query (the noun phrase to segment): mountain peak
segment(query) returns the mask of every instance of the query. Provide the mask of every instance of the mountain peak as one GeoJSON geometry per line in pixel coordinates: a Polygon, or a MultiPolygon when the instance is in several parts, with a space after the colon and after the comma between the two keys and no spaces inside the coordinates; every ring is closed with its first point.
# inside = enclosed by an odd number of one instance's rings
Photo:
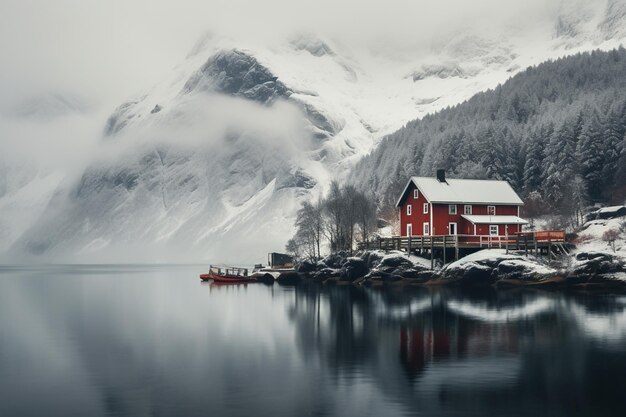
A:
{"type": "Polygon", "coordinates": [[[210,57],[206,63],[188,80],[183,89],[184,94],[201,91],[212,91],[232,95],[267,104],[280,97],[289,97],[291,91],[267,68],[259,63],[257,59],[249,53],[235,49],[221,51],[210,57]]]}

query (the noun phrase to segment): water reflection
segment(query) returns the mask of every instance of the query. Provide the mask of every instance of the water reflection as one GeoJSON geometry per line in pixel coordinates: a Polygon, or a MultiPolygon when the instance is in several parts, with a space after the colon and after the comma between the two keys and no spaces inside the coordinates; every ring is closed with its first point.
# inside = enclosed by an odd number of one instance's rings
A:
{"type": "Polygon", "coordinates": [[[591,296],[525,291],[467,293],[443,289],[373,289],[320,286],[306,283],[295,287],[255,285],[218,286],[196,282],[198,267],[62,267],[0,268],[0,415],[94,416],[195,415],[245,416],[253,414],[280,416],[309,415],[349,416],[440,415],[625,415],[626,407],[621,398],[626,387],[626,297],[591,296]]]}
{"type": "Polygon", "coordinates": [[[464,293],[443,289],[383,290],[331,287],[299,286],[292,314],[297,324],[300,350],[319,352],[334,372],[340,374],[356,369],[375,382],[380,390],[403,407],[404,412],[434,414],[461,413],[520,415],[530,413],[537,415],[594,415],[600,410],[606,415],[623,415],[626,408],[620,397],[626,385],[626,379],[621,376],[626,369],[626,304],[623,297],[586,296],[524,291],[464,293]]]}

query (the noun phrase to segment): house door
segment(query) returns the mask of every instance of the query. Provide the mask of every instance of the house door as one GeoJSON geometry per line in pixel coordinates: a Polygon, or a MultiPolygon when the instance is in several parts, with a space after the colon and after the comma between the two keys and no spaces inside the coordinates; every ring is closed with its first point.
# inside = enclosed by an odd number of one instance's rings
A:
{"type": "Polygon", "coordinates": [[[452,235],[456,235],[457,233],[457,224],[458,223],[453,222],[449,223],[449,234],[452,235]]]}
{"type": "Polygon", "coordinates": [[[407,223],[406,230],[407,236],[411,236],[413,235],[412,232],[412,225],[410,222],[408,225],[407,223]]]}

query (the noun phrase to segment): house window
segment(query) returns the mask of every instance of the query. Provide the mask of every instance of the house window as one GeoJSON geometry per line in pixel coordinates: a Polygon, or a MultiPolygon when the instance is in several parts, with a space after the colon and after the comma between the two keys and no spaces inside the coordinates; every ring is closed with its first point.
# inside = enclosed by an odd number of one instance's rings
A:
{"type": "Polygon", "coordinates": [[[410,223],[406,225],[406,230],[407,236],[411,236],[413,235],[412,230],[412,224],[410,223]]]}
{"type": "Polygon", "coordinates": [[[452,215],[456,215],[457,213],[457,209],[456,205],[449,205],[449,214],[452,215]]]}
{"type": "Polygon", "coordinates": [[[429,223],[425,222],[424,224],[423,222],[423,235],[429,235],[430,233],[429,223]]]}
{"type": "Polygon", "coordinates": [[[410,205],[407,205],[406,209],[406,213],[407,215],[411,215],[412,213],[412,205],[408,204],[410,205]]]}
{"type": "Polygon", "coordinates": [[[413,194],[414,199],[418,199],[419,197],[419,193],[418,189],[414,189],[413,194]]]}
{"type": "Polygon", "coordinates": [[[489,228],[489,234],[492,236],[497,236],[499,232],[498,231],[498,225],[490,225],[489,228]]]}
{"type": "Polygon", "coordinates": [[[496,207],[494,206],[487,206],[487,214],[490,215],[495,215],[496,213],[496,207]]]}
{"type": "Polygon", "coordinates": [[[464,214],[467,215],[471,215],[472,213],[472,205],[464,205],[464,214]]]}
{"type": "Polygon", "coordinates": [[[423,214],[428,214],[429,210],[429,205],[428,203],[424,203],[423,208],[423,214]]]}

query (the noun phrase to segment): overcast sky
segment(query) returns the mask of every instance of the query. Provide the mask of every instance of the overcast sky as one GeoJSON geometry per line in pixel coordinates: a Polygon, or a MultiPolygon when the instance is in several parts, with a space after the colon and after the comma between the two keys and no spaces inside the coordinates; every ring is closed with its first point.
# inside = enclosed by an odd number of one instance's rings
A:
{"type": "Polygon", "coordinates": [[[277,36],[298,31],[312,32],[353,42],[371,43],[376,42],[394,47],[417,43],[427,43],[443,33],[468,27],[488,27],[495,24],[526,24],[554,9],[561,0],[387,0],[381,1],[359,0],[263,0],[53,0],[1,0],[0,5],[0,53],[2,60],[0,71],[1,104],[32,94],[48,91],[68,92],[81,95],[98,105],[110,106],[162,79],[173,67],[183,59],[201,34],[207,31],[243,37],[277,36]]]}

